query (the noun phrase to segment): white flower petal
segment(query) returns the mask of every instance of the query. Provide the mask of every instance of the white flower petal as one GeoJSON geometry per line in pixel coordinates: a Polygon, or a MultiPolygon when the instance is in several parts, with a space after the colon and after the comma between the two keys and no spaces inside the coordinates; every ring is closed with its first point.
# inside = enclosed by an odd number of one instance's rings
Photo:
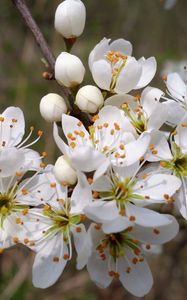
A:
{"type": "Polygon", "coordinates": [[[133,256],[134,255],[129,252],[131,251],[127,251],[127,258],[119,258],[118,263],[118,271],[120,275],[120,280],[123,286],[132,294],[137,297],[142,297],[147,294],[150,290],[153,284],[153,280],[151,272],[146,260],[142,262],[138,262],[137,264],[133,264],[132,262],[133,256]],[[126,269],[130,268],[130,272],[128,273],[124,270],[128,270],[126,269]]]}
{"type": "Polygon", "coordinates": [[[56,236],[50,239],[42,250],[36,254],[35,260],[33,266],[33,284],[35,287],[42,288],[46,288],[54,284],[60,276],[65,267],[67,261],[63,259],[63,256],[65,252],[67,255],[67,247],[61,238],[57,235],[56,236]],[[55,259],[57,260],[59,261],[55,261],[55,259]]]}
{"type": "Polygon", "coordinates": [[[110,39],[103,38],[95,47],[91,52],[89,56],[89,67],[92,72],[92,66],[94,62],[105,58],[105,54],[109,51],[110,51],[109,43],[110,39]]]}
{"type": "Polygon", "coordinates": [[[177,102],[172,100],[168,100],[164,102],[163,101],[163,105],[165,105],[167,109],[168,113],[167,120],[172,126],[178,125],[186,113],[186,110],[177,102]]]}
{"type": "Polygon", "coordinates": [[[167,107],[162,103],[158,103],[156,108],[155,109],[152,113],[148,121],[147,128],[147,129],[151,131],[151,130],[155,130],[160,129],[161,126],[165,123],[168,118],[168,114],[167,107]],[[158,112],[159,110],[159,114],[158,112]]]}
{"type": "Polygon", "coordinates": [[[176,199],[175,204],[183,217],[184,218],[187,220],[187,180],[186,176],[183,180],[182,185],[179,191],[176,195],[175,197],[176,199]]]}
{"type": "Polygon", "coordinates": [[[113,185],[111,181],[108,176],[102,176],[100,177],[92,183],[91,188],[94,191],[102,192],[102,191],[104,192],[112,189],[113,187],[113,185]]]}
{"type": "Polygon", "coordinates": [[[21,151],[20,151],[15,148],[1,148],[0,151],[0,173],[2,177],[6,177],[17,174],[16,173],[17,171],[18,173],[23,166],[24,164],[24,158],[21,151]]]}
{"type": "Polygon", "coordinates": [[[169,144],[166,137],[162,132],[158,131],[152,131],[151,134],[151,139],[150,143],[154,145],[154,149],[157,151],[157,154],[155,155],[150,152],[149,151],[146,155],[146,159],[149,161],[152,161],[169,160],[173,158],[169,145],[169,144]]]}
{"type": "Polygon", "coordinates": [[[117,106],[115,107],[121,108],[122,104],[127,103],[134,109],[138,107],[137,101],[134,101],[134,97],[128,94],[117,94],[115,95],[114,95],[106,99],[104,103],[105,107],[107,105],[117,106]]]}
{"type": "Polygon", "coordinates": [[[141,100],[140,98],[141,105],[142,105],[145,112],[146,112],[146,116],[149,118],[156,107],[157,109],[157,105],[162,95],[163,97],[164,93],[159,89],[148,86],[143,91],[141,95],[141,100]]]}
{"type": "Polygon", "coordinates": [[[139,163],[140,165],[139,161],[138,161],[133,164],[129,166],[119,167],[121,166],[117,167],[119,166],[113,166],[113,168],[118,177],[122,180],[127,177],[132,177],[136,174],[138,169],[139,169],[139,163]]]}
{"type": "Polygon", "coordinates": [[[54,123],[53,130],[53,136],[56,143],[59,149],[62,153],[68,157],[70,156],[69,149],[69,148],[62,139],[59,135],[58,130],[58,125],[57,127],[56,123],[54,123]]]}
{"type": "Polygon", "coordinates": [[[109,158],[105,160],[97,169],[94,174],[93,180],[95,181],[103,175],[107,170],[111,163],[109,158]]]}
{"type": "Polygon", "coordinates": [[[73,139],[69,138],[69,134],[73,136],[76,140],[75,139],[75,143],[79,145],[79,146],[84,145],[86,146],[87,145],[91,146],[91,142],[89,138],[89,134],[87,130],[85,129],[84,125],[80,123],[79,119],[76,118],[65,114],[63,114],[62,117],[62,128],[65,135],[68,141],[68,143],[71,143],[73,139]],[[83,133],[84,136],[80,137],[80,136],[75,134],[75,132],[83,133]]]}
{"type": "Polygon", "coordinates": [[[113,220],[119,217],[119,212],[115,201],[108,201],[108,202],[97,200],[96,201],[89,205],[84,209],[85,214],[90,218],[96,222],[102,223],[103,222],[113,220]]]}
{"type": "Polygon", "coordinates": [[[122,39],[118,39],[114,41],[110,44],[110,50],[112,51],[119,52],[119,53],[124,55],[131,56],[132,52],[132,45],[129,41],[122,39]]]}
{"type": "Polygon", "coordinates": [[[137,84],[135,88],[135,89],[139,89],[144,87],[148,84],[149,84],[151,80],[152,80],[155,75],[157,67],[156,59],[153,57],[149,57],[151,58],[146,59],[142,57],[139,61],[138,61],[142,68],[142,73],[140,79],[137,84]]]}
{"type": "Polygon", "coordinates": [[[180,148],[183,154],[186,154],[187,152],[187,126],[186,128],[187,120],[187,112],[186,114],[181,121],[181,122],[176,128],[176,135],[174,137],[175,142],[180,148]]]}
{"type": "Polygon", "coordinates": [[[83,213],[83,210],[85,206],[89,205],[92,201],[92,194],[91,189],[86,177],[83,173],[79,172],[77,172],[78,178],[78,182],[76,186],[73,191],[71,198],[71,213],[74,214],[79,214],[83,213]]]}
{"type": "Polygon", "coordinates": [[[101,288],[105,288],[109,286],[112,280],[112,277],[109,276],[108,271],[108,260],[102,260],[99,256],[97,252],[93,252],[88,261],[87,268],[89,274],[91,279],[92,280],[96,283],[95,284],[101,288]]]}
{"type": "Polygon", "coordinates": [[[23,167],[25,170],[26,171],[28,170],[33,171],[37,171],[40,167],[41,160],[40,155],[39,153],[31,149],[26,149],[28,148],[21,150],[20,148],[20,151],[22,151],[24,158],[24,163],[23,167]]]}
{"type": "Polygon", "coordinates": [[[12,147],[18,145],[21,141],[23,137],[25,130],[25,124],[24,117],[23,113],[21,109],[17,107],[8,107],[0,116],[4,118],[4,120],[1,125],[1,142],[4,141],[5,143],[5,147],[12,147]]]}
{"type": "Polygon", "coordinates": [[[138,139],[126,145],[125,144],[126,156],[125,161],[125,165],[128,166],[135,163],[136,162],[145,154],[148,148],[148,146],[150,142],[150,135],[146,133],[143,133],[138,139]]]}
{"type": "Polygon", "coordinates": [[[158,213],[149,209],[141,207],[139,207],[130,203],[127,203],[126,206],[126,215],[130,218],[131,216],[135,217],[135,221],[134,222],[139,225],[146,227],[148,227],[161,226],[170,223],[170,222],[167,217],[163,214],[158,213]]]}
{"type": "Polygon", "coordinates": [[[77,269],[79,270],[81,269],[87,264],[89,256],[91,255],[91,243],[86,232],[85,227],[83,224],[80,224],[74,228],[73,231],[73,235],[75,247],[77,254],[77,269]],[[77,232],[76,227],[81,228],[81,229],[82,230],[77,232]]]}
{"type": "Polygon", "coordinates": [[[106,90],[110,90],[110,86],[112,78],[112,71],[111,66],[108,62],[103,59],[104,60],[101,60],[93,62],[92,69],[92,75],[95,82],[100,88],[106,90]]]}
{"type": "Polygon", "coordinates": [[[129,227],[133,226],[133,223],[129,221],[130,220],[126,217],[123,217],[119,215],[118,218],[109,221],[103,222],[102,227],[102,229],[106,234],[111,233],[117,233],[128,228],[129,227]]]}
{"type": "Polygon", "coordinates": [[[132,57],[128,59],[125,66],[120,73],[120,74],[117,81],[115,89],[115,92],[119,94],[126,93],[130,92],[133,88],[134,89],[138,82],[140,78],[142,70],[142,68],[135,58],[132,57]]]}
{"type": "Polygon", "coordinates": [[[186,97],[187,93],[186,86],[184,82],[181,78],[179,74],[175,73],[170,73],[172,74],[168,74],[167,77],[166,85],[168,90],[173,97],[178,99],[183,102],[185,97],[186,97]]]}
{"type": "Polygon", "coordinates": [[[165,215],[166,218],[168,218],[168,223],[164,225],[160,226],[155,226],[155,228],[138,226],[133,227],[132,231],[131,233],[134,238],[139,240],[144,243],[149,244],[155,244],[157,245],[165,243],[173,239],[177,234],[179,230],[179,226],[176,220],[173,216],[169,215],[165,215]]]}
{"type": "Polygon", "coordinates": [[[177,177],[173,175],[161,174],[154,174],[149,176],[144,180],[142,180],[138,181],[134,187],[134,192],[138,194],[138,195],[147,196],[150,198],[147,202],[147,203],[152,202],[152,203],[163,200],[164,202],[166,199],[166,197],[170,197],[174,195],[181,185],[181,181],[177,177]]]}
{"type": "Polygon", "coordinates": [[[79,146],[81,147],[77,147],[72,151],[71,155],[71,159],[72,165],[74,168],[84,172],[89,172],[93,171],[97,169],[101,166],[101,164],[105,163],[105,162],[107,158],[103,154],[98,151],[93,149],[94,148],[83,146],[79,146]]]}

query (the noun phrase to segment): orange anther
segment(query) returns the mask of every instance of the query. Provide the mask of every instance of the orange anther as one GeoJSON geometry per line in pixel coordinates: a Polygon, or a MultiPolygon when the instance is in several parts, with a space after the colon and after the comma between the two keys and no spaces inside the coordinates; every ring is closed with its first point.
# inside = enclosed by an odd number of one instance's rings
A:
{"type": "Polygon", "coordinates": [[[25,244],[28,244],[29,243],[29,239],[27,238],[25,238],[24,241],[25,244]]]}
{"type": "Polygon", "coordinates": [[[29,192],[25,189],[21,189],[23,190],[21,191],[23,195],[27,195],[28,193],[29,192]]]}
{"type": "Polygon", "coordinates": [[[43,135],[43,131],[41,130],[39,130],[37,134],[39,135],[37,136],[42,136],[43,135]]]}
{"type": "Polygon", "coordinates": [[[69,254],[64,254],[63,258],[65,259],[63,260],[68,260],[69,258],[69,254]]]}
{"type": "Polygon", "coordinates": [[[54,258],[53,256],[53,262],[59,262],[59,257],[55,256],[54,258]]]}
{"type": "Polygon", "coordinates": [[[16,224],[21,224],[21,219],[20,218],[16,218],[16,224]]]}
{"type": "Polygon", "coordinates": [[[55,188],[56,187],[56,183],[54,182],[50,184],[50,186],[51,188],[55,188]]]}
{"type": "Polygon", "coordinates": [[[76,227],[76,232],[79,233],[82,231],[81,227],[76,227]]]}

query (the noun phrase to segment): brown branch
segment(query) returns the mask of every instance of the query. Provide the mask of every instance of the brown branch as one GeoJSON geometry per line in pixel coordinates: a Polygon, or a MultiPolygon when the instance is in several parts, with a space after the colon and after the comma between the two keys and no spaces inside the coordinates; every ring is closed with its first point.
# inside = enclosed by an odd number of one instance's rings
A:
{"type": "Polygon", "coordinates": [[[26,4],[25,0],[12,0],[13,3],[16,7],[18,11],[19,11],[27,26],[29,28],[33,35],[43,55],[47,61],[50,67],[51,71],[53,71],[54,70],[55,58],[48,45],[44,37],[35,21],[32,16],[26,4]]]}

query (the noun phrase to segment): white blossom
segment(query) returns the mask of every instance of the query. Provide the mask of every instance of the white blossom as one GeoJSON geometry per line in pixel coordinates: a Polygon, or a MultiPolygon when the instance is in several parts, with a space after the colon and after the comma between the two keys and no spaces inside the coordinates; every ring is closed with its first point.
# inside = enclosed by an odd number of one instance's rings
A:
{"type": "Polygon", "coordinates": [[[129,120],[139,134],[145,131],[149,131],[149,132],[160,129],[160,128],[168,118],[167,108],[164,104],[159,102],[161,97],[164,93],[159,89],[151,87],[146,87],[143,91],[141,95],[133,96],[126,94],[121,94],[112,96],[105,101],[105,105],[111,105],[116,106],[120,108],[125,111],[125,116],[129,118],[129,120]]]}
{"type": "Polygon", "coordinates": [[[55,64],[55,77],[56,79],[60,84],[65,86],[69,88],[72,88],[80,84],[83,80],[85,73],[85,69],[81,61],[77,56],[70,54],[66,52],[62,52],[57,58],[55,64]]]}
{"type": "Polygon", "coordinates": [[[84,209],[87,216],[96,222],[103,224],[103,229],[105,233],[118,232],[136,224],[145,227],[161,226],[168,223],[168,218],[164,215],[144,207],[151,205],[149,204],[167,203],[180,187],[181,186],[181,182],[176,176],[164,174],[151,174],[147,173],[140,176],[137,174],[140,167],[138,163],[128,167],[120,167],[114,168],[115,172],[109,169],[106,175],[104,175],[95,180],[91,186],[92,190],[98,193],[97,198],[84,209]]]}
{"type": "Polygon", "coordinates": [[[36,170],[39,166],[41,161],[40,156],[36,151],[30,149],[29,147],[36,143],[42,135],[43,131],[38,131],[38,137],[33,141],[27,144],[26,143],[30,138],[35,128],[31,126],[29,135],[24,139],[23,138],[25,131],[25,122],[23,113],[21,109],[17,107],[8,107],[0,116],[0,176],[7,177],[17,172],[20,167],[26,170],[36,170]]]}
{"type": "Polygon", "coordinates": [[[55,17],[55,27],[58,32],[64,37],[67,39],[74,38],[75,38],[81,35],[83,31],[85,26],[86,14],[86,10],[84,5],[82,1],[78,0],[66,0],[59,4],[59,5],[56,10],[55,17]]]}
{"type": "Polygon", "coordinates": [[[146,86],[153,78],[155,74],[156,70],[156,61],[154,57],[151,57],[147,59],[143,57],[138,60],[131,56],[132,52],[132,46],[130,42],[123,39],[118,39],[111,43],[109,39],[104,38],[99,44],[97,44],[90,54],[89,59],[89,67],[92,73],[93,78],[95,82],[101,89],[121,94],[122,93],[127,93],[134,89],[139,89],[146,86]]]}
{"type": "Polygon", "coordinates": [[[79,109],[87,113],[91,113],[91,114],[95,113],[103,106],[104,102],[104,98],[100,90],[96,87],[91,85],[86,85],[88,86],[82,86],[84,87],[80,88],[76,96],[75,102],[79,109]]]}
{"type": "Polygon", "coordinates": [[[48,122],[56,122],[61,121],[61,117],[63,113],[67,113],[67,106],[65,100],[59,95],[54,93],[50,93],[41,98],[40,105],[40,112],[43,118],[48,122]]]}
{"type": "Polygon", "coordinates": [[[152,275],[146,259],[144,247],[148,250],[152,248],[152,244],[160,245],[174,238],[178,232],[179,227],[174,217],[168,216],[170,223],[156,228],[145,228],[140,226],[130,227],[123,231],[117,233],[105,234],[99,224],[91,224],[88,233],[89,234],[92,246],[92,252],[88,259],[87,269],[91,278],[99,287],[104,288],[108,287],[112,281],[113,278],[117,278],[127,290],[135,296],[142,297],[148,293],[152,287],[153,281],[152,275]]]}
{"type": "Polygon", "coordinates": [[[24,240],[27,241],[26,245],[36,252],[33,268],[33,283],[35,287],[46,288],[55,283],[63,271],[67,263],[72,257],[72,236],[74,241],[78,257],[77,260],[77,268],[80,268],[86,264],[85,258],[82,253],[88,248],[85,226],[81,223],[84,218],[83,211],[84,206],[87,205],[90,198],[89,191],[84,188],[86,180],[85,175],[79,173],[78,182],[72,194],[71,199],[68,196],[68,187],[60,184],[56,180],[50,167],[48,167],[44,173],[36,176],[35,186],[28,187],[25,199],[34,199],[32,206],[37,206],[29,210],[28,214],[24,216],[25,232],[24,240]],[[36,208],[40,204],[44,204],[43,208],[36,208]],[[39,187],[40,193],[37,192],[39,187]]]}
{"type": "Polygon", "coordinates": [[[135,130],[127,118],[126,120],[123,113],[120,109],[110,106],[106,106],[100,110],[99,114],[95,116],[93,125],[89,127],[89,131],[87,131],[83,124],[79,120],[74,117],[63,114],[62,119],[62,124],[63,132],[68,140],[68,145],[60,138],[56,124],[54,127],[54,138],[59,148],[65,156],[66,155],[70,159],[73,167],[81,171],[88,172],[96,170],[100,173],[104,173],[107,168],[111,163],[117,165],[125,165],[127,166],[132,164],[139,160],[145,153],[147,151],[150,140],[149,134],[143,133],[137,140],[134,135],[135,130]]]}

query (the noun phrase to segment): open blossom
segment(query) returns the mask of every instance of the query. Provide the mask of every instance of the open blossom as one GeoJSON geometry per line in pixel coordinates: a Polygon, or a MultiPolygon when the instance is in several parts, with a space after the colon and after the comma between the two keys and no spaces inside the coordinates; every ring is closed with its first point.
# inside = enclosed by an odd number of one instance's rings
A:
{"type": "Polygon", "coordinates": [[[176,195],[176,205],[185,219],[187,219],[187,114],[181,121],[181,122],[171,134],[169,143],[164,135],[162,135],[162,139],[159,139],[159,142],[154,145],[157,152],[155,156],[160,163],[161,167],[161,172],[165,172],[173,174],[180,179],[182,184],[180,189],[176,195]]]}
{"type": "Polygon", "coordinates": [[[159,89],[150,87],[146,87],[143,91],[141,95],[133,96],[127,94],[123,94],[117,95],[112,96],[105,101],[105,105],[111,105],[116,106],[120,108],[125,111],[125,116],[129,118],[129,120],[139,134],[145,131],[149,131],[158,130],[164,123],[167,119],[167,108],[164,104],[159,102],[160,98],[164,93],[159,89]]]}
{"type": "Polygon", "coordinates": [[[25,228],[22,219],[28,213],[29,209],[29,205],[34,205],[39,203],[34,198],[28,197],[28,191],[30,191],[35,187],[39,190],[39,185],[35,186],[35,178],[42,169],[40,167],[38,170],[33,176],[25,180],[21,181],[27,170],[22,164],[18,167],[17,172],[12,171],[12,173],[8,177],[4,177],[0,176],[0,247],[2,252],[4,249],[23,241],[24,232],[25,228]]]}
{"type": "Polygon", "coordinates": [[[0,175],[6,177],[10,176],[11,174],[16,173],[19,169],[21,167],[26,169],[35,170],[39,167],[41,161],[39,154],[35,151],[28,148],[36,143],[40,138],[42,134],[42,131],[38,131],[38,136],[33,142],[26,144],[33,132],[34,128],[32,126],[30,129],[30,134],[22,141],[25,131],[25,123],[23,113],[21,109],[17,107],[8,107],[0,116],[0,175]]]}
{"type": "Polygon", "coordinates": [[[90,54],[89,59],[89,67],[92,73],[93,78],[96,84],[102,89],[116,93],[127,93],[134,89],[139,89],[146,86],[153,78],[155,74],[156,70],[156,61],[154,57],[151,57],[147,59],[143,57],[138,60],[131,56],[132,52],[132,46],[130,42],[123,39],[116,40],[110,44],[110,39],[105,38],[98,44],[97,44],[90,54]]]}
{"type": "Polygon", "coordinates": [[[129,292],[138,297],[142,297],[148,293],[152,287],[153,281],[151,272],[146,260],[144,248],[148,251],[151,249],[152,245],[160,245],[174,238],[178,232],[179,227],[174,217],[167,215],[171,222],[156,228],[147,228],[139,226],[129,227],[126,230],[115,233],[105,234],[102,229],[98,224],[91,224],[88,233],[90,237],[92,248],[91,254],[88,259],[87,269],[91,278],[99,287],[104,288],[108,287],[114,278],[119,279],[122,284],[129,292]]]}
{"type": "Polygon", "coordinates": [[[90,198],[90,191],[84,188],[84,186],[87,181],[85,175],[79,173],[78,183],[75,188],[70,199],[68,196],[68,188],[58,183],[53,175],[52,168],[48,166],[43,174],[38,174],[35,178],[34,185],[27,186],[27,194],[22,196],[25,201],[29,199],[30,203],[33,201],[32,205],[37,207],[30,209],[26,215],[21,218],[24,223],[25,232],[24,241],[26,245],[36,252],[33,268],[33,283],[35,287],[45,288],[55,283],[63,271],[67,263],[72,258],[72,236],[74,241],[75,247],[78,255],[77,260],[77,268],[80,268],[85,265],[85,258],[83,254],[89,246],[85,244],[87,240],[85,227],[82,222],[84,218],[83,211],[84,206],[87,205],[90,198]]]}
{"type": "Polygon", "coordinates": [[[62,124],[63,132],[68,140],[68,145],[62,140],[58,134],[57,126],[54,124],[54,138],[59,148],[63,154],[70,158],[73,168],[86,172],[97,170],[104,173],[107,167],[111,163],[117,165],[128,165],[132,164],[141,158],[147,150],[150,140],[149,134],[142,134],[137,140],[134,136],[135,130],[128,119],[124,117],[123,113],[120,109],[110,106],[106,106],[100,110],[99,115],[94,117],[95,122],[89,127],[89,131],[87,131],[82,123],[74,117],[63,114],[62,117],[62,124]]]}
{"type": "Polygon", "coordinates": [[[114,232],[118,232],[136,224],[147,227],[161,226],[170,222],[167,216],[158,213],[148,208],[144,207],[154,203],[167,203],[181,186],[181,182],[176,176],[164,174],[151,174],[147,173],[140,176],[137,173],[139,169],[139,163],[134,164],[134,165],[127,167],[114,168],[115,172],[109,169],[107,173],[95,180],[91,186],[91,188],[95,193],[95,197],[94,201],[84,208],[85,214],[91,219],[103,225],[103,231],[107,233],[114,232]]]}

